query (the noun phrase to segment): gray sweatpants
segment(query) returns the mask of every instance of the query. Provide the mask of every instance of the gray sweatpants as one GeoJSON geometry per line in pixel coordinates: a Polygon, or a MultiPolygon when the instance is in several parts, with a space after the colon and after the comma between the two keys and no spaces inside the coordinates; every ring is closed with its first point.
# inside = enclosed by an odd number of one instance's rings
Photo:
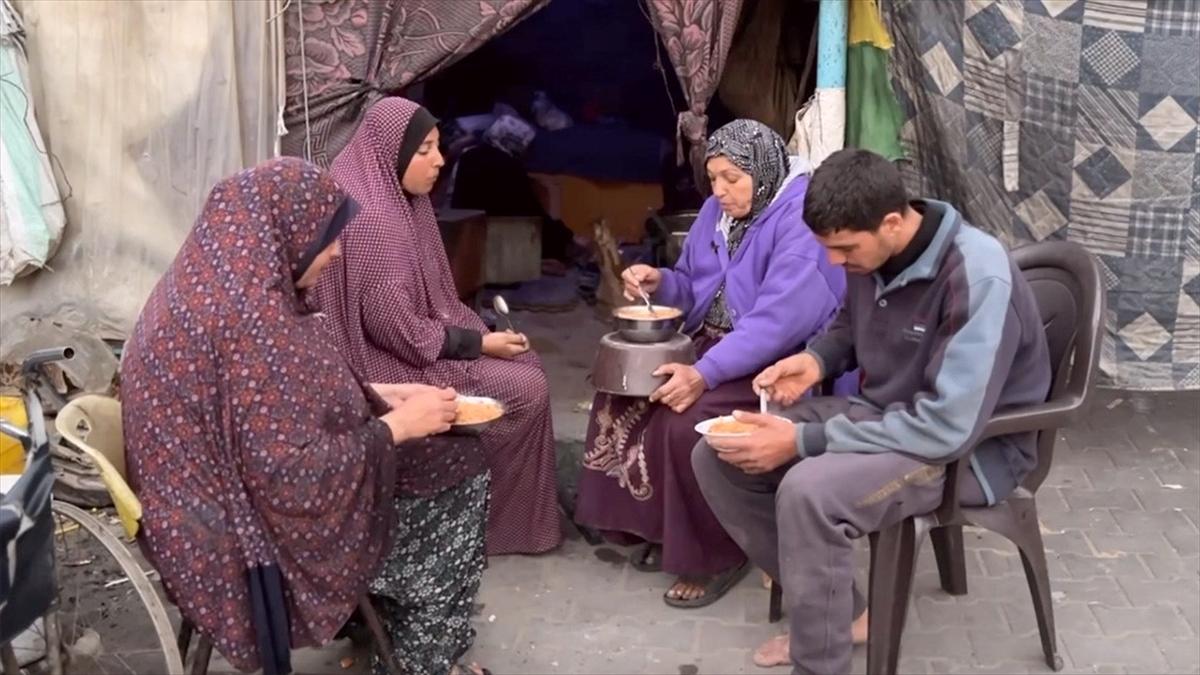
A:
{"type": "MultiPolygon", "coordinates": [[[[907,517],[933,511],[941,501],[945,467],[925,463],[898,453],[831,453],[792,462],[768,474],[750,475],[719,458],[719,454],[701,439],[693,451],[693,467],[704,497],[730,536],[742,547],[748,558],[782,584],[790,623],[790,653],[795,673],[834,675],[850,672],[852,648],[850,623],[866,609],[866,601],[854,584],[853,540],[894,524],[907,517]]],[[[796,422],[820,422],[842,414],[856,420],[878,419],[878,411],[842,398],[807,399],[780,414],[796,422]]],[[[960,491],[965,504],[985,503],[979,483],[969,473],[960,491]]]]}

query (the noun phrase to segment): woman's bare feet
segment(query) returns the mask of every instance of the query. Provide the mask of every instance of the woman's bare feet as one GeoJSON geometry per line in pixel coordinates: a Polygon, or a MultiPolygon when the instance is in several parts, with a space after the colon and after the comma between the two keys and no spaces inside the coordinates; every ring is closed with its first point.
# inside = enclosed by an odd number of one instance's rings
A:
{"type": "MultiPolygon", "coordinates": [[[[790,663],[789,635],[785,634],[770,639],[761,645],[753,654],[753,661],[758,667],[768,668],[786,665],[790,663]]],[[[865,610],[862,615],[852,623],[851,630],[853,645],[866,644],[868,636],[868,614],[865,610]]]]}
{"type": "Polygon", "coordinates": [[[667,597],[680,600],[690,600],[697,599],[704,596],[706,592],[705,584],[693,582],[680,576],[676,581],[666,592],[667,597]]]}
{"type": "Polygon", "coordinates": [[[451,667],[450,675],[484,675],[488,671],[476,663],[472,662],[471,664],[465,666],[457,664],[451,667]]]}
{"type": "Polygon", "coordinates": [[[769,574],[762,572],[762,583],[764,588],[769,589],[771,588],[773,581],[769,574]]]}

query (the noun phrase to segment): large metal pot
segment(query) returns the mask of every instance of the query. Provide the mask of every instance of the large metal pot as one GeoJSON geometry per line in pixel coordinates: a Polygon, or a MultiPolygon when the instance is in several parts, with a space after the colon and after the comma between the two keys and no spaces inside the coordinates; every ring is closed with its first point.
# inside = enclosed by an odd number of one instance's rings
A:
{"type": "Polygon", "coordinates": [[[683,245],[688,233],[686,230],[682,232],[671,232],[665,246],[665,265],[673,267],[680,257],[682,253],[683,245]]]}
{"type": "Polygon", "coordinates": [[[647,344],[667,341],[677,334],[683,323],[683,312],[676,308],[659,305],[653,305],[654,315],[643,305],[632,305],[613,309],[613,316],[616,322],[617,332],[624,339],[634,343],[647,344]]]}
{"type": "Polygon", "coordinates": [[[610,333],[602,337],[591,376],[593,386],[599,391],[611,394],[636,397],[647,397],[667,381],[668,377],[651,375],[657,368],[668,363],[693,364],[696,359],[694,345],[688,336],[676,333],[666,341],[650,344],[628,342],[615,333],[610,333]]]}

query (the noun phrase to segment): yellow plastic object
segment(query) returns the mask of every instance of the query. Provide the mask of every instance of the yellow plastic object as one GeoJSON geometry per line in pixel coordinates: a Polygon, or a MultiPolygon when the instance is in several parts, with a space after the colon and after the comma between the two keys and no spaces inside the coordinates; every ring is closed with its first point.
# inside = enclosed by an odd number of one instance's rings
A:
{"type": "Polygon", "coordinates": [[[59,413],[55,421],[56,428],[62,437],[87,454],[96,464],[115,504],[121,524],[129,537],[134,538],[138,531],[143,508],[125,480],[126,465],[120,402],[110,397],[95,395],[86,395],[73,400],[59,413]]]}
{"type": "MultiPolygon", "coordinates": [[[[0,433],[0,474],[21,474],[25,466],[24,450],[19,441],[0,433]]],[[[23,429],[27,427],[28,421],[23,399],[19,396],[0,395],[0,418],[19,428],[23,429]]]]}

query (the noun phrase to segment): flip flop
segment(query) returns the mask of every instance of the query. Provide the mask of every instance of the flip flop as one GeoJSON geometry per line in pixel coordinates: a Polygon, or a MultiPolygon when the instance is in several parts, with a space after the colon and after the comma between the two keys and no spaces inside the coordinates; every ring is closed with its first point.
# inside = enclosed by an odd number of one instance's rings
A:
{"type": "Polygon", "coordinates": [[[664,593],[664,602],[672,607],[689,609],[705,607],[712,604],[718,600],[746,576],[751,565],[747,562],[711,577],[704,586],[705,593],[697,598],[687,599],[673,598],[664,593]]]}
{"type": "Polygon", "coordinates": [[[662,551],[660,545],[648,543],[638,548],[629,559],[630,565],[636,570],[643,572],[658,572],[662,570],[662,551]]]}

